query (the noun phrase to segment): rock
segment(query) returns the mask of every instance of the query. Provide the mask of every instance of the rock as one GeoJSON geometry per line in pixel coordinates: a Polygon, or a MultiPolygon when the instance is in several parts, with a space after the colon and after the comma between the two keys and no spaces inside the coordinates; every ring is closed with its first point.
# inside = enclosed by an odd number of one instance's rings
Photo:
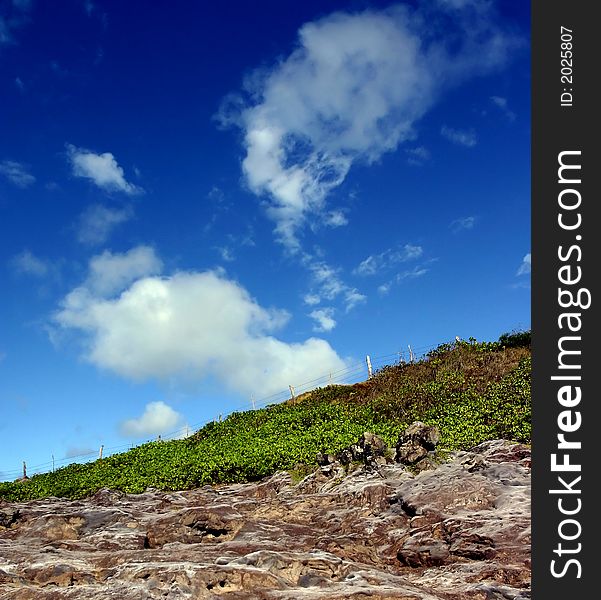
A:
{"type": "Polygon", "coordinates": [[[4,529],[9,528],[16,523],[17,523],[20,517],[21,513],[19,509],[14,507],[9,506],[4,508],[0,508],[0,530],[4,528],[4,529]]]}
{"type": "Polygon", "coordinates": [[[346,448],[337,453],[336,458],[342,465],[348,465],[353,461],[354,457],[353,453],[350,449],[346,448]]]}
{"type": "Polygon", "coordinates": [[[359,465],[352,471],[326,455],[327,463],[295,485],[284,471],[260,482],[216,486],[178,492],[150,490],[135,496],[103,489],[88,499],[75,501],[53,498],[22,503],[0,503],[0,599],[5,600],[206,600],[224,597],[233,600],[462,600],[469,598],[525,600],[530,597],[530,448],[500,440],[489,441],[467,452],[451,453],[447,462],[416,474],[397,463],[386,463],[379,441],[364,434],[355,445],[375,459],[378,470],[359,465]]]}
{"type": "Polygon", "coordinates": [[[412,440],[409,440],[398,445],[396,449],[396,454],[395,461],[405,465],[412,465],[416,463],[420,460],[428,456],[428,450],[418,443],[412,440]]]}
{"type": "Polygon", "coordinates": [[[316,461],[319,466],[324,466],[332,464],[336,462],[336,456],[332,454],[328,454],[318,453],[316,457],[316,461]]]}
{"type": "MultiPolygon", "coordinates": [[[[379,458],[385,458],[387,454],[388,448],[382,439],[378,436],[370,432],[365,432],[359,438],[356,443],[352,444],[338,453],[335,458],[343,465],[347,465],[353,462],[361,462],[365,464],[373,464],[377,463],[379,458]]],[[[385,463],[386,460],[378,462],[385,463]]]]}
{"type": "MultiPolygon", "coordinates": [[[[434,451],[437,444],[440,438],[440,434],[438,428],[434,426],[428,426],[421,422],[416,421],[407,428],[403,435],[400,436],[396,445],[396,450],[395,461],[405,465],[415,465],[434,451]]],[[[423,464],[421,470],[433,468],[433,464],[430,462],[423,464]]]]}

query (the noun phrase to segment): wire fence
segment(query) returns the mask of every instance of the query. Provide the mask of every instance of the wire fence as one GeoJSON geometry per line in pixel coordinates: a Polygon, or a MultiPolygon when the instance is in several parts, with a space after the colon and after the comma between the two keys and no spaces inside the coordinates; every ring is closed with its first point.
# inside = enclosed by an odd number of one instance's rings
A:
{"type": "MultiPolygon", "coordinates": [[[[365,360],[355,362],[342,369],[324,374],[316,378],[297,385],[290,385],[289,389],[280,391],[256,400],[252,397],[249,402],[239,405],[229,413],[260,409],[289,400],[312,390],[329,385],[349,385],[363,381],[368,378],[370,369],[376,372],[383,367],[396,364],[413,362],[424,358],[427,353],[441,344],[432,344],[415,348],[408,345],[407,349],[384,355],[372,357],[368,355],[365,360]]],[[[33,465],[27,465],[27,474],[32,475],[50,472],[72,463],[79,463],[83,464],[133,449],[144,444],[158,439],[165,441],[186,438],[209,423],[217,421],[228,415],[218,414],[213,418],[200,423],[188,424],[170,432],[142,442],[109,447],[102,446],[97,450],[58,459],[53,458],[49,461],[33,465]]],[[[22,469],[0,469],[0,480],[13,480],[25,474],[25,461],[22,469]]]]}

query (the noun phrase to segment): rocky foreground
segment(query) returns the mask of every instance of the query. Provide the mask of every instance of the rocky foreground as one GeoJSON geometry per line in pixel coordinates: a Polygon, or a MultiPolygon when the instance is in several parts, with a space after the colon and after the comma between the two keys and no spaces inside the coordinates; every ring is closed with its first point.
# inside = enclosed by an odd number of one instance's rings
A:
{"type": "Polygon", "coordinates": [[[5,600],[56,600],[60,599],[127,600],[231,598],[249,600],[345,600],[370,598],[374,600],[522,600],[530,598],[530,448],[498,439],[481,444],[470,452],[452,453],[440,466],[428,455],[413,462],[420,468],[410,468],[382,457],[359,464],[321,455],[321,468],[295,485],[288,473],[279,473],[259,483],[225,485],[178,492],[150,490],[136,496],[103,489],[89,499],[75,501],[53,498],[22,503],[0,503],[0,599],[5,600]]]}

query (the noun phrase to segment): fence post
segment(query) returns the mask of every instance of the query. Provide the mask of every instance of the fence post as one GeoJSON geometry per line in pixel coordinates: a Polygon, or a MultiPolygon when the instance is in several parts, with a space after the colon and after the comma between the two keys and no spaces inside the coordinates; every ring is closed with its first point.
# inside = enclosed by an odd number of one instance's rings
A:
{"type": "Polygon", "coordinates": [[[25,460],[24,462],[23,460],[23,479],[27,479],[26,464],[25,460]]]}
{"type": "Polygon", "coordinates": [[[294,400],[295,398],[295,391],[293,386],[291,385],[289,385],[289,389],[291,394],[291,398],[289,399],[294,400]]]}
{"type": "Polygon", "coordinates": [[[368,373],[368,378],[371,378],[373,374],[373,371],[370,356],[368,355],[366,355],[366,361],[368,373]]]}
{"type": "Polygon", "coordinates": [[[410,358],[410,363],[413,363],[414,361],[414,355],[412,349],[410,345],[408,345],[409,354],[410,358]]]}
{"type": "Polygon", "coordinates": [[[104,446],[102,445],[101,445],[99,450],[99,454],[98,459],[102,459],[103,454],[103,450],[104,446]]]}

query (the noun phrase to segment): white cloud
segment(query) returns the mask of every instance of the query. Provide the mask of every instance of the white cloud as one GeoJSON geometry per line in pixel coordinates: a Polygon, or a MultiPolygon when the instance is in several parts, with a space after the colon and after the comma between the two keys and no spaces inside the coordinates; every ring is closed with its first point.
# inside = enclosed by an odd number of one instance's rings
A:
{"type": "Polygon", "coordinates": [[[381,284],[378,288],[377,290],[379,294],[383,296],[388,294],[389,293],[392,286],[392,282],[386,282],[388,283],[381,284]]]}
{"type": "Polygon", "coordinates": [[[365,259],[354,269],[353,273],[362,276],[369,276],[374,275],[383,270],[388,269],[397,264],[414,260],[422,256],[424,249],[420,246],[410,244],[406,244],[401,248],[393,248],[376,255],[370,255],[365,259]]]}
{"type": "MultiPolygon", "coordinates": [[[[220,380],[225,387],[246,394],[254,393],[266,395],[286,389],[288,385],[307,381],[327,371],[344,368],[345,363],[324,339],[310,338],[303,342],[289,343],[277,339],[273,334],[284,326],[289,317],[285,311],[263,308],[236,282],[226,278],[222,271],[178,272],[169,276],[149,276],[132,261],[130,270],[118,268],[129,263],[124,257],[132,257],[135,249],[121,256],[121,263],[106,253],[92,260],[88,280],[65,296],[53,320],[60,329],[76,332],[83,337],[85,358],[97,367],[110,370],[124,377],[137,380],[183,376],[199,380],[211,376],[220,380]],[[111,297],[104,293],[112,289],[111,297]]],[[[151,270],[157,266],[149,253],[142,262],[151,270]]]]}
{"type": "Polygon", "coordinates": [[[18,162],[9,160],[0,161],[0,174],[7,178],[11,183],[20,188],[26,188],[32,185],[37,180],[27,169],[24,165],[18,162]]]}
{"type": "Polygon", "coordinates": [[[1,14],[0,17],[0,45],[12,43],[12,36],[11,36],[8,24],[5,20],[1,14]]]}
{"type": "Polygon", "coordinates": [[[469,230],[473,228],[476,222],[476,217],[472,216],[468,216],[466,217],[458,218],[451,222],[450,227],[452,229],[453,233],[457,233],[464,230],[469,230]]]}
{"type": "Polygon", "coordinates": [[[168,405],[161,401],[147,403],[144,412],[140,417],[124,421],[120,426],[120,430],[121,434],[127,437],[136,437],[153,436],[170,432],[178,427],[182,424],[183,420],[181,415],[168,405]]]}
{"type": "Polygon", "coordinates": [[[422,166],[426,161],[430,159],[431,155],[429,150],[423,146],[418,146],[418,147],[406,149],[405,151],[408,156],[407,160],[409,164],[416,166],[422,166]]]}
{"type": "Polygon", "coordinates": [[[221,259],[225,262],[232,262],[235,260],[235,256],[233,250],[226,246],[222,246],[224,247],[217,247],[216,249],[219,253],[221,257],[221,259]]]}
{"type": "Polygon", "coordinates": [[[79,242],[91,246],[103,244],[110,236],[113,231],[117,226],[130,220],[133,216],[133,209],[128,206],[121,208],[112,208],[104,205],[96,204],[87,208],[79,218],[77,229],[77,238],[79,242]]]}
{"type": "Polygon", "coordinates": [[[328,332],[332,330],[337,325],[336,321],[333,317],[335,310],[329,306],[328,308],[318,309],[311,312],[309,316],[316,321],[316,324],[313,331],[320,332],[328,332]]]}
{"type": "Polygon", "coordinates": [[[478,140],[474,131],[470,130],[469,131],[450,128],[446,125],[441,128],[441,135],[453,143],[467,147],[472,147],[476,145],[478,140]]]}
{"type": "Polygon", "coordinates": [[[402,284],[405,281],[420,278],[429,272],[429,269],[423,265],[418,265],[411,269],[405,270],[396,274],[393,278],[378,287],[378,293],[383,296],[388,294],[394,285],[402,284]]]}
{"type": "Polygon", "coordinates": [[[85,289],[90,291],[97,296],[109,296],[124,289],[137,279],[148,276],[160,274],[162,270],[162,262],[156,255],[153,249],[147,246],[137,246],[124,253],[113,253],[107,250],[101,254],[95,256],[90,260],[88,277],[85,283],[85,289]]]}
{"type": "Polygon", "coordinates": [[[458,84],[469,77],[502,65],[516,40],[505,34],[483,10],[474,11],[468,2],[452,2],[453,14],[443,21],[440,8],[434,14],[427,3],[415,12],[403,5],[351,14],[339,12],[303,25],[299,30],[297,47],[274,67],[256,73],[246,81],[247,98],[230,96],[224,104],[219,116],[222,124],[239,126],[243,132],[245,153],[242,168],[248,186],[254,193],[268,197],[268,215],[274,220],[276,237],[293,253],[301,250],[298,234],[310,215],[324,214],[326,195],[344,181],[349,170],[355,162],[371,163],[403,142],[415,138],[414,125],[431,107],[444,89],[458,84]]]}
{"type": "Polygon", "coordinates": [[[531,253],[527,253],[524,257],[520,266],[516,274],[517,276],[526,275],[531,273],[531,253]]]}
{"type": "Polygon", "coordinates": [[[89,150],[76,147],[67,143],[67,156],[72,168],[73,176],[86,178],[90,180],[98,187],[106,191],[112,192],[116,191],[131,195],[139,194],[144,190],[130,183],[125,179],[123,169],[118,164],[112,153],[108,152],[97,154],[89,150]]]}
{"type": "Polygon", "coordinates": [[[344,226],[348,224],[348,220],[346,216],[341,210],[335,210],[328,213],[323,216],[323,223],[328,226],[334,228],[344,226]]]}
{"type": "Polygon", "coordinates": [[[49,274],[51,270],[51,266],[47,261],[36,256],[28,250],[24,250],[19,254],[13,257],[10,262],[14,270],[18,273],[42,278],[49,274]]]}
{"type": "Polygon", "coordinates": [[[15,44],[15,39],[12,33],[17,30],[30,21],[28,13],[31,7],[31,0],[14,0],[4,6],[0,6],[0,9],[5,10],[5,14],[0,14],[0,45],[15,44]]]}
{"type": "Polygon", "coordinates": [[[490,99],[493,104],[502,112],[509,121],[515,121],[516,117],[515,113],[509,109],[508,102],[506,98],[498,96],[491,96],[490,99]]]}
{"type": "Polygon", "coordinates": [[[305,265],[311,273],[313,285],[315,290],[305,295],[305,302],[309,304],[317,304],[323,299],[330,301],[341,298],[347,313],[356,306],[366,301],[366,297],[355,288],[350,286],[343,281],[340,276],[340,269],[335,268],[322,261],[316,261],[311,258],[305,265]]]}
{"type": "Polygon", "coordinates": [[[309,293],[304,295],[303,299],[304,303],[310,306],[318,305],[321,301],[320,295],[314,294],[309,293]]]}

